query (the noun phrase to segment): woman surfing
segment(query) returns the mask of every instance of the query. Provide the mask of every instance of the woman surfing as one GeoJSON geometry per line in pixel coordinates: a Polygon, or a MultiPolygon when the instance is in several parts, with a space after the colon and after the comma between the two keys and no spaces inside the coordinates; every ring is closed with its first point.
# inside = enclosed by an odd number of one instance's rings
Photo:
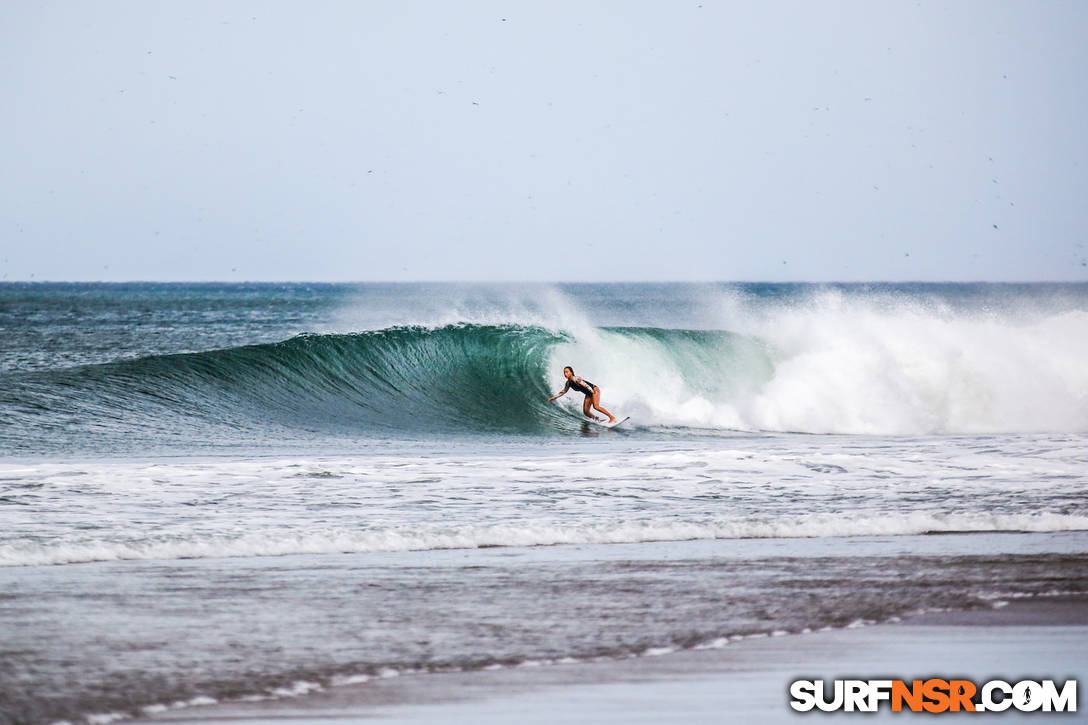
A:
{"type": "Polygon", "coordinates": [[[568,390],[573,389],[584,394],[583,409],[584,415],[598,421],[602,420],[590,412],[592,408],[608,416],[608,423],[613,423],[617,420],[613,415],[600,406],[600,391],[599,387],[579,377],[575,377],[572,366],[567,366],[562,370],[566,380],[563,390],[548,399],[549,403],[566,394],[568,390]]]}

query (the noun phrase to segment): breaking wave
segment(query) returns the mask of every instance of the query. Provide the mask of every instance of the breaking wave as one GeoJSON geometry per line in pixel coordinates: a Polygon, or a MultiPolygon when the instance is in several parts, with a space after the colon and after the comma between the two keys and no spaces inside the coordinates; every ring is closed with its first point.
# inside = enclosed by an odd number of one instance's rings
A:
{"type": "Polygon", "coordinates": [[[160,445],[281,442],[336,433],[396,436],[466,433],[561,434],[578,430],[579,396],[570,395],[557,406],[544,402],[562,383],[561,368],[568,364],[603,388],[602,403],[614,412],[632,416],[632,428],[674,432],[755,431],[903,435],[1017,432],[1083,432],[1088,424],[1088,311],[1069,309],[1024,322],[905,306],[886,308],[834,299],[785,307],[729,320],[730,330],[694,330],[653,327],[580,327],[573,332],[534,325],[455,324],[436,327],[404,326],[350,334],[301,335],[281,342],[0,376],[0,451],[85,450],[150,440],[160,445]]]}

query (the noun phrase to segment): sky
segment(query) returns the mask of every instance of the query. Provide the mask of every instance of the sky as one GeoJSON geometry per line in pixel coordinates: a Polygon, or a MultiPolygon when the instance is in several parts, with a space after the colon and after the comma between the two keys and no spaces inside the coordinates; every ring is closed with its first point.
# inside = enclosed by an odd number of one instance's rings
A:
{"type": "Polygon", "coordinates": [[[418,2],[411,0],[333,2],[72,1],[3,3],[0,7],[0,134],[0,280],[640,281],[1088,280],[1088,4],[1079,0],[823,1],[418,2]]]}

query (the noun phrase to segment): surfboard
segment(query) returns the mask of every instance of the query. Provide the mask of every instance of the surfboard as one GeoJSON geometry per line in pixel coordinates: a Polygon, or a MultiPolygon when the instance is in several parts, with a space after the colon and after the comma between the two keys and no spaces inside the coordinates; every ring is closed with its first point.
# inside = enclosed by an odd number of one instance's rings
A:
{"type": "Polygon", "coordinates": [[[579,411],[566,410],[573,417],[582,422],[588,423],[605,428],[614,428],[631,419],[629,416],[621,418],[617,417],[616,422],[610,423],[603,421],[594,420],[586,417],[579,411]]]}

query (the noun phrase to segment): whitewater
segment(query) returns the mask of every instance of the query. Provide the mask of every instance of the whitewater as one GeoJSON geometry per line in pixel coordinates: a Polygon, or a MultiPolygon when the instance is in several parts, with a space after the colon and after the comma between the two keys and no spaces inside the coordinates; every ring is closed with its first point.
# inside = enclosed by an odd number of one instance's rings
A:
{"type": "Polygon", "coordinates": [[[918,610],[987,607],[1004,598],[1084,592],[1088,581],[1088,284],[694,284],[540,285],[414,284],[9,284],[0,287],[0,723],[102,722],[189,704],[282,696],[383,675],[632,655],[701,646],[719,639],[885,620],[918,610]],[[562,386],[565,364],[601,387],[603,406],[631,421],[612,431],[577,421],[580,395],[546,403],[562,386]]]}

